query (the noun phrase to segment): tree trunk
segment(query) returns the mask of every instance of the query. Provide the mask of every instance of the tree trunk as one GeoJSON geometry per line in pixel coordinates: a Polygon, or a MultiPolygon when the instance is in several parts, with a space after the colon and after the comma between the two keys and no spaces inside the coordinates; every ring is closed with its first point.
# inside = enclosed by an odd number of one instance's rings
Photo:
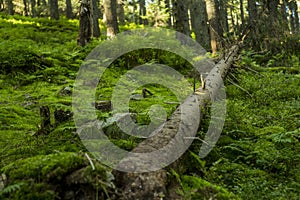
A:
{"type": "Polygon", "coordinates": [[[200,44],[205,48],[208,49],[210,40],[209,39],[209,32],[207,24],[207,16],[206,9],[205,0],[191,0],[190,8],[191,18],[191,22],[192,28],[196,36],[196,41],[200,44]]]}
{"type": "Polygon", "coordinates": [[[240,12],[241,16],[242,28],[245,24],[244,9],[243,0],[241,0],[239,1],[240,5],[240,12]]]}
{"type": "Polygon", "coordinates": [[[118,28],[117,15],[116,4],[116,0],[104,0],[104,4],[103,2],[107,27],[107,36],[109,37],[113,37],[119,32],[118,28]]]}
{"type": "Polygon", "coordinates": [[[50,18],[52,19],[59,20],[59,15],[58,4],[58,0],[49,0],[50,12],[50,18]]]}
{"type": "Polygon", "coordinates": [[[226,1],[222,1],[222,0],[219,3],[219,12],[220,18],[219,16],[220,23],[224,33],[230,32],[229,31],[228,19],[227,8],[228,6],[226,1]]]}
{"type": "Polygon", "coordinates": [[[174,14],[175,24],[175,28],[177,31],[189,36],[190,36],[191,32],[190,31],[189,21],[188,10],[188,2],[183,0],[174,0],[173,4],[174,14]]]}
{"type": "Polygon", "coordinates": [[[267,5],[269,13],[269,24],[271,27],[271,32],[274,33],[275,33],[275,29],[276,23],[278,24],[279,22],[278,18],[279,14],[278,10],[279,0],[268,0],[267,3],[267,5]]]}
{"type": "Polygon", "coordinates": [[[255,22],[257,18],[257,9],[256,2],[252,0],[248,0],[247,3],[248,1],[248,8],[249,18],[249,22],[251,26],[254,26],[255,22]]]}
{"type": "Polygon", "coordinates": [[[234,0],[232,0],[231,3],[232,5],[228,8],[230,8],[230,11],[231,23],[234,35],[236,35],[237,31],[237,24],[235,20],[236,16],[234,6],[234,0]]]}
{"type": "Polygon", "coordinates": [[[254,48],[258,46],[257,41],[258,43],[257,38],[258,31],[257,28],[258,28],[256,24],[257,20],[257,9],[256,2],[252,0],[248,0],[247,3],[248,7],[248,11],[249,15],[248,22],[250,26],[251,32],[249,37],[251,40],[251,46],[255,47],[254,48]]]}
{"type": "Polygon", "coordinates": [[[80,27],[78,39],[77,41],[78,45],[83,46],[84,46],[89,42],[91,37],[91,33],[90,16],[90,11],[89,2],[86,0],[82,0],[80,7],[79,18],[80,23],[80,27]]]}
{"type": "Polygon", "coordinates": [[[218,21],[217,15],[216,8],[214,0],[206,0],[206,6],[208,18],[209,28],[210,35],[210,39],[211,49],[212,53],[216,53],[219,47],[220,40],[221,36],[219,35],[218,34],[218,30],[220,26],[220,24],[218,21]]]}
{"type": "Polygon", "coordinates": [[[74,15],[73,17],[73,11],[72,4],[71,0],[66,0],[66,15],[67,19],[73,19],[74,15]]]}
{"type": "Polygon", "coordinates": [[[4,0],[0,0],[0,11],[4,11],[3,10],[5,7],[3,1],[4,0]]]}
{"type": "Polygon", "coordinates": [[[294,33],[298,32],[299,30],[299,18],[298,11],[297,2],[293,0],[294,1],[289,2],[289,6],[290,20],[291,32],[294,33]]]}
{"type": "Polygon", "coordinates": [[[281,14],[282,22],[284,30],[289,30],[287,15],[287,10],[286,12],[287,4],[287,0],[280,0],[280,6],[281,14]]]}
{"type": "Polygon", "coordinates": [[[28,4],[27,0],[23,0],[24,8],[24,16],[28,16],[29,12],[28,14],[28,4]]]}
{"type": "MultiPolygon", "coordinates": [[[[145,169],[151,169],[153,164],[150,160],[161,158],[150,158],[144,159],[149,155],[145,153],[150,153],[159,149],[165,148],[167,143],[168,144],[174,140],[180,128],[188,136],[192,132],[191,123],[193,123],[197,117],[201,119],[203,116],[194,116],[199,114],[198,109],[203,109],[211,99],[211,96],[218,93],[221,87],[220,83],[225,76],[233,61],[239,48],[236,44],[231,50],[227,56],[223,59],[214,67],[206,78],[206,89],[198,88],[195,93],[186,99],[186,101],[179,106],[170,118],[158,132],[144,141],[138,144],[138,145],[132,152],[144,153],[142,154],[137,154],[144,157],[136,156],[129,156],[125,159],[121,160],[118,165],[120,168],[133,169],[137,172],[142,171],[145,169]],[[142,164],[136,165],[141,160],[148,160],[148,162],[142,164]],[[193,103],[196,97],[199,103],[193,103]],[[179,122],[184,121],[180,127],[178,122],[179,122]],[[184,119],[180,116],[185,116],[184,119]]],[[[116,182],[121,188],[124,193],[125,199],[161,199],[161,195],[169,199],[175,199],[170,197],[172,194],[168,193],[168,186],[167,173],[167,169],[161,169],[152,172],[134,173],[125,173],[117,171],[114,171],[116,182]]],[[[172,164],[172,169],[181,174],[184,169],[180,168],[179,159],[172,164]]],[[[185,137],[176,138],[178,143],[183,145],[186,141],[185,137]]],[[[205,137],[205,141],[209,144],[211,144],[209,139],[205,137]]],[[[180,145],[175,149],[171,149],[174,151],[179,151],[180,145]]],[[[208,146],[203,143],[205,148],[208,146]]],[[[177,199],[184,199],[182,197],[177,199]]]]}
{"type": "Polygon", "coordinates": [[[167,21],[168,27],[171,27],[172,25],[171,16],[170,12],[171,14],[171,7],[170,0],[165,0],[165,5],[167,10],[166,10],[169,15],[169,17],[167,21]]]}
{"type": "Polygon", "coordinates": [[[100,37],[100,29],[98,20],[99,18],[98,13],[99,13],[97,4],[96,0],[91,0],[89,1],[90,5],[90,16],[89,16],[91,28],[91,35],[92,37],[96,37],[96,38],[100,37]]]}
{"type": "Polygon", "coordinates": [[[120,25],[125,25],[125,16],[124,5],[123,0],[117,0],[117,11],[118,21],[120,25]]]}
{"type": "Polygon", "coordinates": [[[36,17],[36,0],[30,0],[31,6],[31,15],[32,17],[36,17]]]}
{"type": "Polygon", "coordinates": [[[146,4],[145,0],[139,0],[139,17],[140,15],[139,20],[139,24],[143,24],[145,25],[147,24],[147,20],[148,19],[142,18],[146,16],[146,7],[145,2],[146,4]]]}
{"type": "MultiPolygon", "coordinates": [[[[214,0],[215,5],[214,8],[215,6],[216,16],[216,20],[218,24],[218,26],[216,28],[217,33],[219,37],[220,40],[223,36],[224,29],[222,21],[221,22],[222,18],[221,19],[222,12],[221,7],[225,4],[224,1],[216,0],[214,0]]],[[[221,40],[219,41],[220,43],[221,45],[221,40]]]]}
{"type": "Polygon", "coordinates": [[[11,0],[7,0],[8,12],[9,15],[14,15],[14,8],[13,1],[11,0]]]}

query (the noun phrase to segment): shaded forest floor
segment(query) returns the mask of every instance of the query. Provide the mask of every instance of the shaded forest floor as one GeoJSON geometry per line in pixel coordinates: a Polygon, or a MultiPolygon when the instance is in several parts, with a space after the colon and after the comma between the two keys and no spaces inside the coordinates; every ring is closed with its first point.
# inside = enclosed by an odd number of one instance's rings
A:
{"type": "MultiPolygon", "coordinates": [[[[78,21],[35,19],[0,15],[0,125],[0,199],[68,199],[84,197],[94,199],[117,199],[121,192],[115,186],[110,170],[96,161],[94,171],[85,153],[87,152],[76,133],[75,125],[71,118],[56,123],[53,114],[56,110],[71,111],[73,84],[78,70],[84,58],[101,40],[94,40],[85,48],[77,47],[78,21]],[[49,133],[39,132],[41,105],[50,107],[52,126],[49,133]]],[[[197,158],[200,144],[194,143],[191,147],[186,160],[184,160],[185,174],[178,174],[170,169],[169,179],[175,179],[180,186],[177,191],[186,199],[299,199],[300,185],[300,55],[280,55],[260,54],[250,50],[244,50],[230,73],[226,82],[227,104],[227,117],[221,137],[213,151],[204,159],[197,158]]],[[[177,105],[163,103],[177,100],[166,88],[149,85],[149,89],[155,96],[131,103],[131,111],[138,113],[137,121],[140,125],[149,123],[148,109],[154,102],[164,106],[169,116],[177,105]]],[[[107,82],[102,84],[98,92],[100,100],[109,100],[115,79],[127,70],[126,66],[117,66],[118,62],[107,71],[107,82]]],[[[125,149],[132,149],[139,141],[132,138],[118,138],[119,130],[113,125],[107,128],[106,132],[116,144],[125,149]]],[[[99,118],[104,119],[110,116],[110,112],[97,111],[99,118]]],[[[180,63],[173,67],[184,74],[188,74],[187,69],[179,69],[180,63]]],[[[199,132],[199,137],[203,138],[206,129],[205,125],[199,132]]],[[[133,28],[129,26],[122,30],[133,28]]],[[[204,123],[208,123],[209,117],[204,123]]]]}

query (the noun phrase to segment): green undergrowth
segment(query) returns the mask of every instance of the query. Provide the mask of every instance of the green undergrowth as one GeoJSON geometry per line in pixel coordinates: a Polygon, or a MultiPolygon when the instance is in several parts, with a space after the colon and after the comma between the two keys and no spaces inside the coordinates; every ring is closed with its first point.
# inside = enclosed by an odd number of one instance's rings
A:
{"type": "MultiPolygon", "coordinates": [[[[92,49],[100,43],[102,39],[95,39],[85,47],[78,47],[76,43],[78,32],[78,21],[64,19],[57,21],[0,15],[0,148],[0,175],[5,174],[5,188],[0,184],[0,199],[46,199],[71,198],[76,189],[82,197],[96,196],[100,199],[112,198],[117,194],[111,181],[112,177],[110,171],[92,158],[95,170],[85,155],[86,150],[76,132],[76,128],[72,119],[56,124],[54,117],[55,110],[72,111],[72,91],[77,72],[83,60],[92,49]],[[40,106],[48,106],[51,114],[51,126],[48,132],[39,132],[41,123],[40,106]]],[[[197,156],[201,143],[194,142],[182,166],[186,174],[171,173],[182,187],[178,192],[187,199],[298,199],[300,188],[300,97],[299,54],[274,55],[257,53],[251,50],[245,50],[225,81],[227,98],[227,113],[225,125],[218,143],[209,155],[202,160],[197,156]]],[[[103,101],[112,100],[113,96],[123,94],[130,99],[128,103],[128,112],[132,114],[134,121],[141,126],[154,122],[160,123],[158,116],[168,118],[180,103],[175,92],[159,84],[149,83],[142,85],[134,85],[134,89],[127,91],[125,86],[131,83],[125,76],[135,79],[135,73],[128,74],[129,70],[136,66],[149,63],[160,63],[171,66],[182,74],[188,81],[177,81],[172,85],[172,79],[164,78],[175,90],[182,90],[181,94],[185,96],[191,91],[193,82],[190,73],[191,66],[172,53],[148,49],[141,52],[131,52],[123,56],[106,69],[98,85],[95,96],[95,101],[103,101]],[[150,93],[144,99],[142,91],[145,87],[150,93]],[[114,93],[114,87],[119,84],[121,93],[114,93]],[[182,88],[184,84],[188,84],[188,90],[182,88]],[[140,58],[142,52],[144,58],[140,58]]],[[[131,150],[144,139],[126,135],[116,125],[116,117],[113,111],[95,110],[97,117],[109,124],[104,131],[113,143],[124,149],[131,150]]],[[[203,129],[199,132],[199,137],[203,138],[209,121],[209,116],[205,117],[203,129]]],[[[121,29],[126,30],[133,25],[128,25],[121,29]]],[[[197,80],[196,87],[201,86],[197,80]]]]}
{"type": "MultiPolygon", "coordinates": [[[[299,61],[295,61],[293,66],[290,66],[288,62],[284,70],[273,71],[269,70],[269,66],[261,66],[253,55],[249,56],[249,52],[244,52],[243,56],[236,64],[238,68],[230,72],[227,78],[226,84],[227,102],[227,115],[225,125],[221,136],[216,146],[206,158],[194,161],[198,164],[197,170],[193,169],[187,169],[193,174],[195,173],[200,175],[210,182],[224,187],[243,199],[298,199],[300,187],[300,104],[300,90],[299,61]]],[[[199,150],[199,145],[195,144],[194,148],[199,150]]],[[[295,55],[290,58],[295,60],[295,55]]]]}

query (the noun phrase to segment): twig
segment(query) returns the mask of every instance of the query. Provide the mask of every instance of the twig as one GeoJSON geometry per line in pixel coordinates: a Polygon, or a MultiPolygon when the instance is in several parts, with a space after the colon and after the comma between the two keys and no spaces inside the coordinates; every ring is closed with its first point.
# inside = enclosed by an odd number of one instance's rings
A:
{"type": "Polygon", "coordinates": [[[238,78],[235,78],[237,77],[232,74],[234,73],[229,73],[230,77],[231,75],[232,77],[235,81],[239,82],[238,78]]]}
{"type": "Polygon", "coordinates": [[[85,155],[89,161],[91,165],[93,171],[94,169],[95,171],[95,167],[91,159],[87,153],[85,153],[85,155]]]}
{"type": "Polygon", "coordinates": [[[232,81],[228,78],[228,81],[232,84],[240,89],[245,92],[252,98],[254,97],[248,92],[248,91],[237,84],[232,81]]]}
{"type": "Polygon", "coordinates": [[[261,74],[257,71],[249,67],[245,66],[243,66],[243,67],[252,72],[259,74],[261,76],[265,76],[261,74]]]}
{"type": "Polygon", "coordinates": [[[206,80],[204,79],[202,73],[200,76],[201,82],[201,86],[204,91],[206,84],[206,80]]]}
{"type": "Polygon", "coordinates": [[[146,96],[147,92],[149,95],[153,95],[153,93],[147,89],[145,88],[144,87],[142,91],[143,95],[143,98],[146,98],[147,94],[146,96]]]}
{"type": "Polygon", "coordinates": [[[208,145],[210,145],[210,144],[203,140],[198,137],[184,137],[184,139],[190,139],[195,140],[195,139],[199,140],[204,143],[208,145]]]}

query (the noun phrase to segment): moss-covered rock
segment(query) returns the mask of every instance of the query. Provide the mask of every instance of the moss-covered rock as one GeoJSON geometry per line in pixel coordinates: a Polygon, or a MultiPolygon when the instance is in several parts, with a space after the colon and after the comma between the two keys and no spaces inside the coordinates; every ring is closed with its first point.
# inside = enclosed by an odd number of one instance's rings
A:
{"type": "Polygon", "coordinates": [[[0,172],[7,176],[7,184],[0,193],[0,197],[11,199],[61,199],[94,199],[97,195],[104,198],[109,195],[110,191],[114,186],[111,182],[111,176],[106,168],[99,163],[95,163],[93,168],[85,156],[76,153],[64,152],[65,153],[60,153],[45,155],[40,155],[33,157],[18,160],[2,168],[0,172]]]}

